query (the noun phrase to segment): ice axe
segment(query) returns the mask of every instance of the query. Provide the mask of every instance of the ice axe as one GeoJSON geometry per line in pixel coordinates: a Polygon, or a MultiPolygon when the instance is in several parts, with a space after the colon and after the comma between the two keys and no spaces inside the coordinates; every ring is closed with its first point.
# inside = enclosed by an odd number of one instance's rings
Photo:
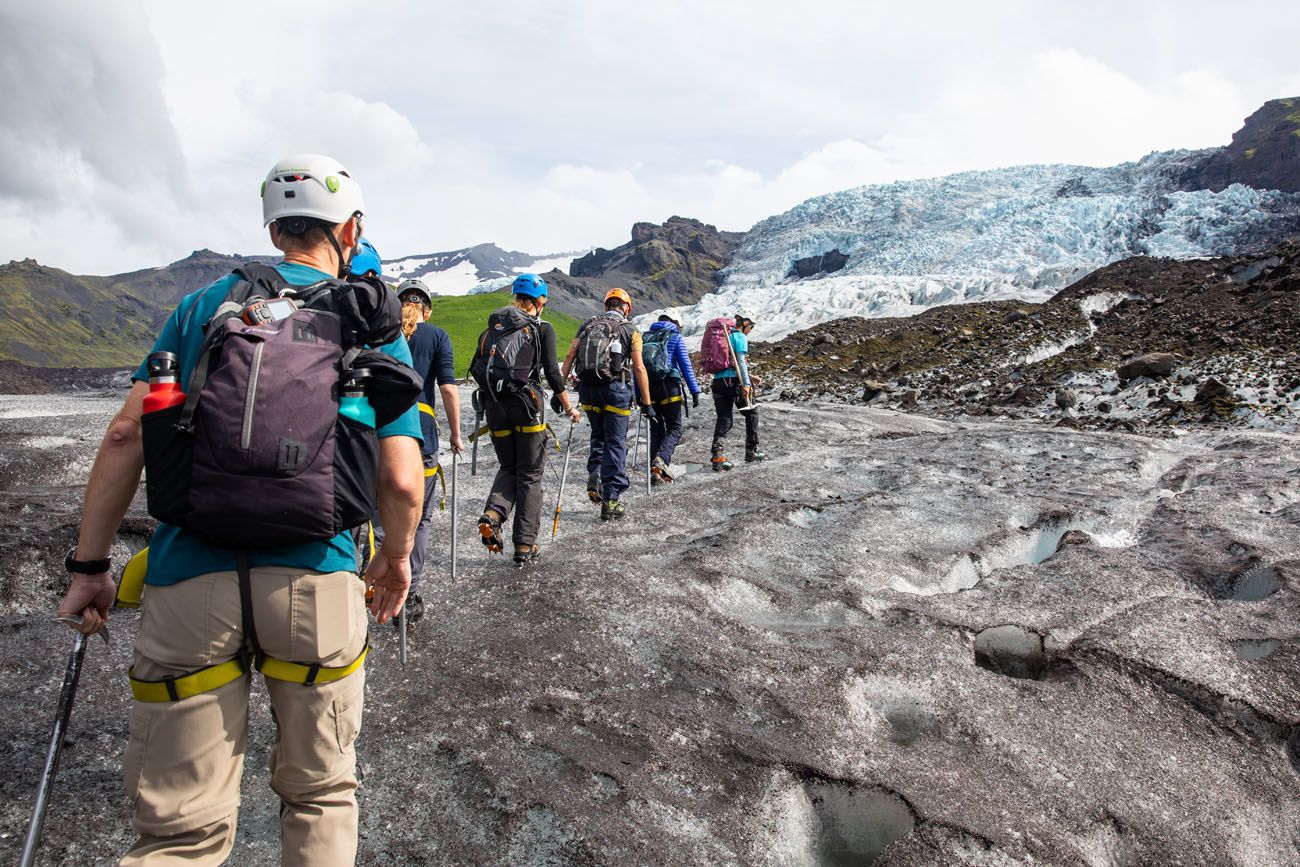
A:
{"type": "Polygon", "coordinates": [[[558,523],[560,518],[562,501],[570,460],[574,431],[577,423],[571,421],[571,425],[565,448],[565,456],[557,498],[554,515],[552,534],[552,539],[554,539],[558,530],[558,523]]]}
{"type": "Polygon", "coordinates": [[[651,478],[653,461],[651,455],[650,444],[651,438],[650,419],[649,415],[643,412],[643,416],[646,428],[647,455],[646,474],[646,490],[648,497],[651,493],[651,478]]]}
{"type": "MultiPolygon", "coordinates": [[[[31,867],[35,860],[45,817],[48,808],[49,798],[70,719],[87,643],[87,636],[78,630],[68,660],[43,771],[39,783],[32,815],[23,844],[19,866],[31,867]]],[[[82,621],[81,617],[63,616],[54,619],[78,627],[82,621]]],[[[100,631],[106,643],[110,642],[106,627],[100,631]]]]}
{"type": "Polygon", "coordinates": [[[407,663],[408,657],[406,623],[406,608],[404,603],[402,608],[398,613],[396,620],[397,629],[399,634],[399,662],[401,666],[405,667],[407,663]]]}
{"type": "Polygon", "coordinates": [[[457,487],[458,453],[453,447],[451,461],[451,519],[450,542],[450,575],[452,580],[456,580],[457,568],[457,538],[458,506],[457,487]]]}
{"type": "Polygon", "coordinates": [[[634,449],[631,467],[634,468],[638,465],[641,426],[638,420],[635,432],[634,445],[634,449]]]}
{"type": "Polygon", "coordinates": [[[743,413],[752,412],[757,408],[752,402],[752,387],[747,391],[744,383],[744,379],[738,359],[731,341],[732,330],[728,328],[726,338],[726,345],[731,365],[736,374],[738,385],[741,389],[740,393],[745,401],[744,405],[737,405],[737,409],[743,413]]]}

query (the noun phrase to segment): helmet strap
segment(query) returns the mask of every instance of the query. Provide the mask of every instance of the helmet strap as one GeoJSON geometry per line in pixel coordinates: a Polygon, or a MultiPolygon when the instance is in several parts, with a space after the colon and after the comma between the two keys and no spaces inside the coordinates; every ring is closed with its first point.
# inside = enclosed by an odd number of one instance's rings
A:
{"type": "MultiPolygon", "coordinates": [[[[347,276],[350,257],[345,261],[340,244],[330,229],[326,229],[325,234],[336,253],[338,260],[338,269],[337,274],[341,279],[347,276]]],[[[355,254],[355,247],[351,250],[355,254]]]]}

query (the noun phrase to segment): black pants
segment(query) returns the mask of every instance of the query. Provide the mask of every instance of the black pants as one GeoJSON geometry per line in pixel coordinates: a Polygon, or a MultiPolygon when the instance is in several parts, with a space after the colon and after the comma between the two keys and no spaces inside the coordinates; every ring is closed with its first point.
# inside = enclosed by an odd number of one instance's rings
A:
{"type": "MultiPolygon", "coordinates": [[[[716,419],[712,447],[712,455],[716,458],[725,454],[723,441],[731,430],[733,423],[733,409],[744,404],[744,393],[736,377],[714,378],[711,387],[716,414],[716,419]]],[[[757,409],[744,413],[746,427],[745,446],[747,454],[757,450],[759,442],[757,409]]]]}
{"type": "Polygon", "coordinates": [[[547,437],[538,389],[534,394],[511,395],[500,402],[484,399],[484,412],[499,465],[485,508],[495,510],[503,522],[515,510],[512,538],[515,545],[530,545],[535,543],[538,534],[542,504],[542,485],[547,437]]]}
{"type": "Polygon", "coordinates": [[[651,380],[650,385],[650,393],[656,416],[650,420],[650,456],[660,458],[667,464],[671,464],[673,454],[684,433],[683,415],[684,407],[684,390],[680,381],[673,379],[659,381],[651,380]]]}

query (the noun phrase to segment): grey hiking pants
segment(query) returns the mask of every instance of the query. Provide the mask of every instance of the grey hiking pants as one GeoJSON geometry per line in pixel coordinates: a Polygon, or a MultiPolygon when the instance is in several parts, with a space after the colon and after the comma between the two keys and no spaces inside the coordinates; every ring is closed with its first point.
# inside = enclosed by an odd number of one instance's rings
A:
{"type": "Polygon", "coordinates": [[[503,524],[511,511],[515,511],[512,536],[515,545],[534,545],[539,531],[543,492],[542,484],[547,437],[540,396],[532,406],[527,396],[510,396],[500,402],[485,400],[484,411],[499,465],[485,508],[495,510],[503,524]]]}

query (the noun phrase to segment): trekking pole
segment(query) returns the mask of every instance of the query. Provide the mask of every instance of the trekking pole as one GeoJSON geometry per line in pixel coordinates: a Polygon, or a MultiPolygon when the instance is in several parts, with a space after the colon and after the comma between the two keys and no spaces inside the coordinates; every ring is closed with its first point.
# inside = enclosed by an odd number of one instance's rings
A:
{"type": "Polygon", "coordinates": [[[572,422],[565,449],[565,457],[554,514],[552,536],[554,540],[558,529],[558,523],[560,518],[563,495],[570,460],[574,431],[577,422],[572,422]]]}
{"type": "Polygon", "coordinates": [[[631,466],[633,469],[638,465],[640,437],[640,423],[638,422],[636,426],[633,457],[631,466]]]}
{"type": "MultiPolygon", "coordinates": [[[[482,421],[482,403],[479,389],[475,389],[472,393],[471,400],[475,415],[474,429],[477,432],[480,428],[482,421]]],[[[475,477],[477,468],[478,435],[473,436],[471,463],[471,475],[475,477]]]]}
{"type": "Polygon", "coordinates": [[[457,529],[458,513],[457,480],[458,454],[453,448],[452,452],[451,477],[451,529],[450,536],[451,540],[450,563],[450,573],[452,581],[456,580],[457,567],[457,529]]]}
{"type": "MultiPolygon", "coordinates": [[[[21,853],[20,867],[30,867],[34,864],[53,783],[72,710],[87,643],[87,636],[78,631],[67,663],[54,724],[32,814],[21,853]]],[[[68,617],[65,622],[76,623],[81,619],[68,617]]],[[[107,632],[103,637],[108,641],[107,632]]]]}
{"type": "Polygon", "coordinates": [[[399,662],[401,666],[405,667],[408,659],[407,644],[406,619],[406,608],[404,603],[402,608],[399,612],[396,619],[397,629],[399,633],[399,662]]]}
{"type": "Polygon", "coordinates": [[[650,417],[643,412],[646,429],[647,454],[646,477],[646,492],[648,496],[651,494],[651,469],[653,461],[650,448],[651,436],[650,417]]]}

